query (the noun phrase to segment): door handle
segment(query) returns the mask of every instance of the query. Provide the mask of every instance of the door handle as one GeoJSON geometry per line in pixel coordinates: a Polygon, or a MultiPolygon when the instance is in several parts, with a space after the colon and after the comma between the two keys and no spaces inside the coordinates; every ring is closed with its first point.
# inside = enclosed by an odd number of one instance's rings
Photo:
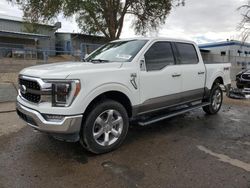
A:
{"type": "Polygon", "coordinates": [[[181,75],[182,74],[175,73],[171,75],[173,76],[171,77],[180,77],[181,75]]]}
{"type": "Polygon", "coordinates": [[[201,75],[205,73],[204,71],[200,71],[199,73],[198,71],[198,75],[201,75]]]}

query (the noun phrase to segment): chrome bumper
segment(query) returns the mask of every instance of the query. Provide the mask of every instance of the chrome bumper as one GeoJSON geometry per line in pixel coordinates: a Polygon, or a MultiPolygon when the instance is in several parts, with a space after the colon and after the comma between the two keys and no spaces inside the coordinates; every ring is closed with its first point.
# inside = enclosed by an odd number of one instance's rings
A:
{"type": "Polygon", "coordinates": [[[27,124],[37,130],[50,133],[59,133],[66,134],[79,133],[81,127],[82,119],[82,115],[70,116],[66,116],[61,119],[62,120],[56,121],[47,121],[40,113],[36,111],[26,107],[17,102],[16,105],[17,114],[18,114],[20,118],[24,120],[27,124]]]}
{"type": "Polygon", "coordinates": [[[250,88],[244,88],[242,92],[247,95],[250,95],[250,88]]]}

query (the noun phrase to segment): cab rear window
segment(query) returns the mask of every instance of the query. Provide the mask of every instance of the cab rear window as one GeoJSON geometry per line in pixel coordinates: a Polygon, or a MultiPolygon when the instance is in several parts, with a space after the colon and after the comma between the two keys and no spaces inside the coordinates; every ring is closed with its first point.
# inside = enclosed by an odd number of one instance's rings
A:
{"type": "Polygon", "coordinates": [[[183,43],[175,43],[177,50],[179,63],[182,64],[197,64],[199,61],[197,53],[195,48],[193,44],[183,43]]]}

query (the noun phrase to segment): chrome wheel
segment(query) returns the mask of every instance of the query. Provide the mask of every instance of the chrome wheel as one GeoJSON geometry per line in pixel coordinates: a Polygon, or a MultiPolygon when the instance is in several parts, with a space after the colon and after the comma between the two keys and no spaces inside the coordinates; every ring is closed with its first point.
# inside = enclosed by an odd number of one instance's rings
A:
{"type": "Polygon", "coordinates": [[[222,101],[222,95],[220,90],[219,89],[215,90],[215,91],[212,97],[212,106],[215,111],[219,109],[221,105],[222,101]]]}
{"type": "Polygon", "coordinates": [[[105,111],[98,116],[95,121],[94,124],[92,134],[93,132],[93,137],[96,143],[97,143],[102,146],[109,146],[115,143],[119,138],[122,132],[123,128],[123,119],[121,115],[118,111],[111,109],[105,111]]]}

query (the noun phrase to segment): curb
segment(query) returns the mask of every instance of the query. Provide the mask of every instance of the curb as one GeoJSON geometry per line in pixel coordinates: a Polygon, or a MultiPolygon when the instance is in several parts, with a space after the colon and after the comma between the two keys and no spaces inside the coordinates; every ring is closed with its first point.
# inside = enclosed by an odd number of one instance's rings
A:
{"type": "MultiPolygon", "coordinates": [[[[13,107],[11,107],[7,110],[3,110],[1,111],[0,109],[0,114],[5,113],[15,112],[17,110],[13,107]]],[[[8,101],[4,101],[6,102],[0,102],[0,106],[1,105],[9,104],[15,106],[15,103],[17,102],[8,101]]]]}
{"type": "Polygon", "coordinates": [[[15,112],[17,110],[11,110],[7,111],[0,111],[0,114],[7,113],[15,112]]]}

